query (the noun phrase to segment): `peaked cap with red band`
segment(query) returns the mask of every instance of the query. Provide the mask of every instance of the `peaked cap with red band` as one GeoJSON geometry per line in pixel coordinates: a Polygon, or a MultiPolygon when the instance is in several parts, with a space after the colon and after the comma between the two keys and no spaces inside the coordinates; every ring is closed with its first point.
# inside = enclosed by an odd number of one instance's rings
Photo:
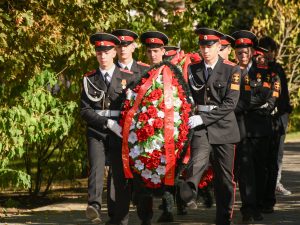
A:
{"type": "Polygon", "coordinates": [[[116,36],[120,41],[122,46],[123,45],[128,45],[132,43],[132,42],[138,38],[138,35],[134,32],[130,30],[124,29],[117,29],[113,31],[112,34],[116,36]]]}
{"type": "Polygon", "coordinates": [[[219,39],[224,36],[224,34],[216,30],[208,28],[199,28],[195,30],[195,33],[199,35],[199,45],[212,45],[221,40],[219,39]]]}
{"type": "Polygon", "coordinates": [[[179,49],[181,48],[174,46],[166,46],[164,47],[166,51],[165,54],[166,57],[173,56],[177,54],[179,49]]]}
{"type": "Polygon", "coordinates": [[[265,53],[269,52],[267,51],[269,50],[262,47],[258,46],[253,49],[255,49],[254,56],[259,55],[263,55],[264,57],[265,53]]]}
{"type": "Polygon", "coordinates": [[[227,46],[229,45],[234,46],[235,40],[232,36],[226,34],[220,39],[221,41],[221,45],[223,46],[227,46]]]}
{"type": "Polygon", "coordinates": [[[245,30],[235,31],[231,36],[234,38],[235,38],[235,42],[234,46],[235,48],[252,47],[256,47],[258,43],[258,40],[255,34],[249,31],[245,30]]]}
{"type": "Polygon", "coordinates": [[[147,31],[142,34],[140,38],[141,42],[147,46],[148,47],[152,48],[161,47],[168,44],[169,39],[168,38],[164,33],[157,31],[147,31]]]}
{"type": "Polygon", "coordinates": [[[120,40],[115,36],[111,34],[102,32],[98,32],[90,36],[90,43],[94,45],[96,51],[104,51],[109,50],[116,46],[120,44],[120,40]]]}

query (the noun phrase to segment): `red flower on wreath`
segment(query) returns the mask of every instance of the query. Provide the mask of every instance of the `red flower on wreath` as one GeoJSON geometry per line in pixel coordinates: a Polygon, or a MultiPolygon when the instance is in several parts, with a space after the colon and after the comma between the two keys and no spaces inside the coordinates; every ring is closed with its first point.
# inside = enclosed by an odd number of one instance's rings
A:
{"type": "Polygon", "coordinates": [[[148,97],[149,101],[153,101],[158,100],[160,99],[163,93],[161,89],[157,89],[153,91],[152,91],[148,97]]]}
{"type": "Polygon", "coordinates": [[[138,121],[141,122],[147,122],[149,119],[149,117],[147,113],[140,113],[139,118],[138,116],[138,121]]]}
{"type": "Polygon", "coordinates": [[[163,128],[164,123],[163,119],[159,118],[155,119],[153,123],[153,127],[156,129],[160,129],[163,128]]]}
{"type": "MultiPolygon", "coordinates": [[[[173,140],[175,147],[172,151],[176,159],[180,159],[184,150],[187,145],[189,131],[188,122],[189,115],[191,111],[191,104],[189,104],[189,99],[183,88],[184,83],[180,83],[179,77],[174,73],[168,73],[168,79],[172,79],[172,89],[166,89],[163,80],[165,80],[164,73],[156,75],[156,78],[148,82],[148,78],[143,78],[138,86],[132,90],[128,89],[127,97],[130,103],[126,101],[122,110],[120,122],[123,127],[125,117],[125,123],[127,128],[126,135],[128,142],[129,163],[131,168],[134,173],[139,174],[144,182],[146,187],[153,188],[158,188],[165,182],[170,182],[165,176],[170,172],[167,170],[170,158],[165,155],[170,153],[170,149],[165,149],[170,145],[166,141],[165,133],[167,129],[163,127],[167,124],[174,126],[173,140]],[[164,93],[165,91],[169,94],[173,94],[174,109],[174,117],[170,116],[167,112],[165,105],[164,93]],[[133,108],[136,111],[128,117],[128,111],[133,108]],[[142,86],[146,92],[139,92],[142,86]],[[173,117],[174,123],[169,119],[173,117]],[[147,82],[147,85],[141,86],[147,82]]],[[[149,77],[159,71],[157,70],[150,70],[148,73],[149,77]]]]}
{"type": "Polygon", "coordinates": [[[158,117],[157,116],[157,112],[158,112],[156,107],[152,105],[150,105],[147,110],[148,115],[152,118],[158,117]]]}

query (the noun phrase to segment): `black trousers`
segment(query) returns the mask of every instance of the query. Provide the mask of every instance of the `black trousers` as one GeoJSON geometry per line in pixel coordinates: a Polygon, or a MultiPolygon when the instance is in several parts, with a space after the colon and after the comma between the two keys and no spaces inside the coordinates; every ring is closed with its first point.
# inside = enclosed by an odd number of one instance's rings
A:
{"type": "Polygon", "coordinates": [[[196,189],[204,172],[207,166],[211,152],[212,154],[212,164],[214,172],[214,182],[216,202],[216,225],[225,225],[230,224],[232,216],[233,211],[233,207],[235,195],[235,185],[233,173],[234,162],[235,152],[235,144],[211,144],[209,143],[207,135],[199,136],[194,135],[191,142],[191,164],[187,181],[193,183],[196,189]]]}
{"type": "Polygon", "coordinates": [[[153,216],[153,194],[152,190],[146,187],[145,187],[144,183],[139,176],[136,175],[132,181],[133,188],[134,200],[136,202],[137,212],[139,219],[143,221],[151,221],[151,220],[153,216]]]}
{"type": "Polygon", "coordinates": [[[88,204],[98,203],[101,207],[102,199],[103,183],[105,163],[105,149],[107,146],[106,140],[103,140],[94,136],[91,135],[87,137],[88,149],[89,170],[88,183],[88,204]]]}
{"type": "Polygon", "coordinates": [[[110,214],[113,216],[111,219],[114,224],[128,225],[129,215],[129,209],[131,197],[131,186],[129,182],[125,177],[123,169],[122,154],[122,139],[111,132],[109,142],[109,151],[112,173],[112,177],[114,186],[115,194],[115,201],[109,207],[113,208],[109,210],[110,214]]]}
{"type": "Polygon", "coordinates": [[[275,192],[279,167],[278,166],[278,156],[280,140],[283,133],[284,135],[284,128],[281,122],[280,118],[275,117],[273,118],[272,119],[272,136],[270,139],[270,146],[269,146],[267,154],[266,167],[267,172],[266,177],[266,183],[264,191],[263,206],[264,207],[273,207],[276,203],[276,197],[275,192]]]}
{"type": "Polygon", "coordinates": [[[243,214],[251,214],[255,212],[259,211],[262,206],[264,195],[264,191],[266,184],[266,177],[267,173],[266,166],[267,154],[269,147],[269,137],[247,137],[239,145],[238,150],[238,159],[239,175],[238,179],[241,198],[242,203],[241,212],[243,214]]]}

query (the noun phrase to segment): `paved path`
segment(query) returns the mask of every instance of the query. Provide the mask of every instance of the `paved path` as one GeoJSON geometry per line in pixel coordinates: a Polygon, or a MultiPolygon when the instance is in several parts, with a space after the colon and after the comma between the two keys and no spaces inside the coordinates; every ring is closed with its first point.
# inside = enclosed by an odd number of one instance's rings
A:
{"type": "MultiPolygon", "coordinates": [[[[298,143],[287,143],[285,146],[286,152],[285,150],[283,173],[283,183],[294,193],[290,196],[278,196],[278,201],[273,214],[264,214],[264,219],[262,222],[254,224],[269,225],[300,225],[300,142],[298,143]]],[[[20,214],[11,212],[6,217],[0,218],[0,225],[22,225],[26,224],[39,225],[87,225],[92,224],[85,217],[85,210],[86,206],[85,201],[85,194],[80,196],[80,194],[77,196],[70,196],[69,200],[60,203],[38,208],[32,210],[24,211],[20,214]]],[[[207,209],[200,205],[200,207],[196,210],[190,210],[188,215],[184,216],[175,216],[175,222],[164,224],[181,225],[209,225],[214,224],[215,205],[211,209],[207,209]]],[[[235,211],[233,220],[235,224],[241,224],[241,217],[239,211],[240,199],[237,191],[235,211]]],[[[140,224],[134,208],[131,208],[129,225],[136,225],[140,224]]],[[[153,221],[156,221],[160,213],[160,210],[155,210],[155,213],[153,221]]],[[[154,208],[157,209],[160,203],[160,199],[156,199],[154,208]]],[[[105,208],[103,215],[105,221],[107,219],[105,208]]],[[[152,223],[155,225],[159,223],[152,223]]]]}

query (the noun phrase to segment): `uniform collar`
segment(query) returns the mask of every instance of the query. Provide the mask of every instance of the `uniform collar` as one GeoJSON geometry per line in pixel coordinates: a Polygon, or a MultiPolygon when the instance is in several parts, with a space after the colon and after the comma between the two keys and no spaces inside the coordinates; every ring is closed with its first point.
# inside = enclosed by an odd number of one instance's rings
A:
{"type": "Polygon", "coordinates": [[[216,65],[218,61],[218,59],[217,59],[214,64],[210,65],[208,65],[203,59],[206,70],[208,69],[206,68],[211,68],[213,70],[216,65]]]}
{"type": "Polygon", "coordinates": [[[108,73],[109,77],[108,75],[107,79],[110,83],[111,80],[116,66],[113,64],[111,68],[107,70],[104,70],[99,67],[99,69],[104,79],[105,72],[106,73],[108,73]]]}
{"type": "Polygon", "coordinates": [[[118,63],[123,70],[126,66],[128,69],[128,70],[132,70],[131,69],[133,63],[133,60],[128,64],[126,65],[122,63],[119,61],[118,62],[118,63]]]}
{"type": "Polygon", "coordinates": [[[251,59],[249,63],[247,66],[247,71],[248,73],[253,63],[253,61],[251,59]]]}

